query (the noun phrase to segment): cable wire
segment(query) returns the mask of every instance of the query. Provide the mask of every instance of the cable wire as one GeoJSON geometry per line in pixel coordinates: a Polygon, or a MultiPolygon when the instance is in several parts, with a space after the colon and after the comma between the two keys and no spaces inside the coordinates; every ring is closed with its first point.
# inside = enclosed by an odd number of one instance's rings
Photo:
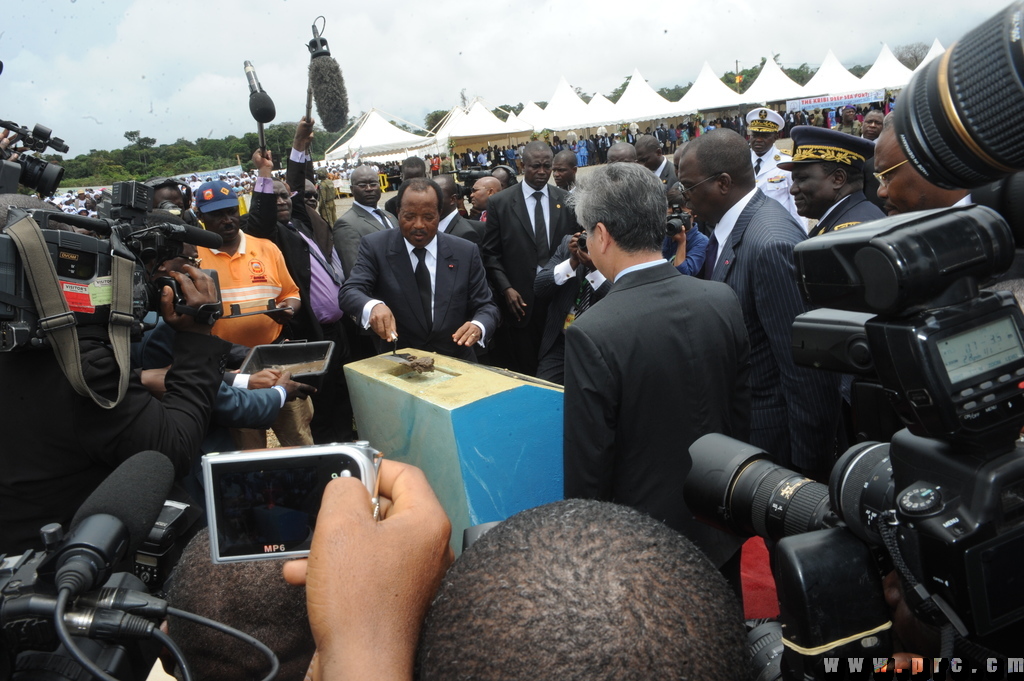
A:
{"type": "Polygon", "coordinates": [[[258,649],[267,659],[271,666],[269,674],[264,677],[261,681],[272,681],[277,675],[279,668],[278,658],[270,648],[255,638],[243,632],[222,623],[172,607],[167,607],[167,614],[198,623],[239,639],[258,649]]]}

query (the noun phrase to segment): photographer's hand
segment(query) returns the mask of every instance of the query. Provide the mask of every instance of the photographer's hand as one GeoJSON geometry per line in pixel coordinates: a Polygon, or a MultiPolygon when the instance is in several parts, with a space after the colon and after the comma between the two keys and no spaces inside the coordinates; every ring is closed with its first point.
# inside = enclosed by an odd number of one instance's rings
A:
{"type": "MultiPolygon", "coordinates": [[[[17,134],[11,134],[9,130],[3,129],[0,133],[0,149],[7,150],[14,145],[18,138],[17,134]]],[[[5,160],[16,161],[18,157],[17,152],[11,152],[11,155],[5,160]]]]}
{"type": "Polygon", "coordinates": [[[284,565],[284,577],[290,584],[306,584],[309,620],[318,648],[319,679],[411,679],[417,641],[426,611],[453,557],[449,544],[451,524],[421,470],[412,466],[385,459],[381,464],[379,488],[382,500],[391,499],[391,505],[382,504],[382,521],[374,521],[367,489],[355,478],[340,478],[331,482],[325,491],[308,561],[292,561],[284,565]]]}
{"type": "MultiPolygon", "coordinates": [[[[198,268],[186,264],[182,266],[183,271],[168,272],[176,281],[187,306],[196,309],[206,304],[218,303],[219,295],[216,284],[210,276],[198,268]]],[[[198,323],[194,317],[177,313],[174,308],[174,293],[170,286],[165,286],[161,294],[160,308],[161,314],[167,323],[178,332],[190,332],[209,335],[211,331],[211,325],[198,323]]]]}

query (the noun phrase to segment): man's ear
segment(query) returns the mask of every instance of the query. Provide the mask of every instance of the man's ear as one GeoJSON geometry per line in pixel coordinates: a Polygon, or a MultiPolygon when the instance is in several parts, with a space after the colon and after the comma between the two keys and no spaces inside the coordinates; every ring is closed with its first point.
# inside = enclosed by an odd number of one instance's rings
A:
{"type": "MultiPolygon", "coordinates": [[[[602,222],[598,222],[590,231],[593,236],[598,238],[597,239],[598,252],[603,255],[607,252],[611,245],[612,240],[606,227],[602,222]]],[[[590,245],[590,240],[588,240],[588,250],[591,250],[590,245]]]]}

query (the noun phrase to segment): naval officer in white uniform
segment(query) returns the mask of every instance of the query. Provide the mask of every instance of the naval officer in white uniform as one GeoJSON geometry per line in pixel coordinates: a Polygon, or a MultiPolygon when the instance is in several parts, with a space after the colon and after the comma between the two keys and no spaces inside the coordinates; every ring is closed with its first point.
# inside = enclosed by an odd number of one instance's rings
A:
{"type": "Polygon", "coordinates": [[[794,200],[790,192],[792,182],[790,172],[778,168],[778,163],[789,161],[790,153],[780,150],[775,144],[785,123],[783,117],[775,111],[763,107],[751,110],[746,116],[746,120],[751,154],[751,161],[755,171],[756,186],[768,197],[776,200],[807,230],[807,221],[798,214],[794,200]]]}

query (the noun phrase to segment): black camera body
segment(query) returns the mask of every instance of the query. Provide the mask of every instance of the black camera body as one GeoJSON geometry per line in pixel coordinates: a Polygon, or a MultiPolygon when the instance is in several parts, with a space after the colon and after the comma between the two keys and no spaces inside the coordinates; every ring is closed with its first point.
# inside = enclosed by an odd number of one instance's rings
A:
{"type": "Polygon", "coordinates": [[[456,176],[458,180],[462,185],[460,189],[460,195],[464,200],[471,196],[473,190],[473,186],[477,180],[487,177],[492,177],[491,172],[485,169],[465,169],[457,172],[456,176]]]}
{"type": "Polygon", "coordinates": [[[682,213],[674,214],[667,219],[665,227],[665,234],[669,237],[673,237],[684,232],[688,232],[692,224],[692,217],[689,213],[683,212],[682,213]]]}
{"type": "Polygon", "coordinates": [[[0,121],[0,126],[15,135],[25,151],[18,154],[17,162],[8,160],[13,152],[9,150],[0,150],[0,194],[15,194],[19,185],[33,189],[43,196],[52,196],[58,187],[64,175],[64,167],[45,161],[26,152],[43,152],[49,147],[61,153],[67,153],[68,147],[61,138],[52,137],[52,130],[37,123],[31,131],[10,121],[0,121]]]}

